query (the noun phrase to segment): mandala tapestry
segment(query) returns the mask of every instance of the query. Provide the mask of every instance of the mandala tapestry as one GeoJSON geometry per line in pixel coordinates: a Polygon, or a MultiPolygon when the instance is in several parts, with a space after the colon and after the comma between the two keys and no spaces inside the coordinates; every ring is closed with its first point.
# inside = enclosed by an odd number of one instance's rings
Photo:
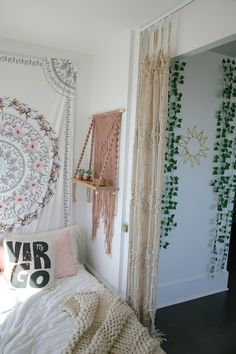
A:
{"type": "Polygon", "coordinates": [[[72,206],[71,195],[73,124],[73,101],[76,85],[76,72],[70,60],[54,58],[31,58],[0,53],[0,73],[1,77],[0,90],[0,232],[15,232],[24,226],[24,230],[38,232],[71,225],[72,206]]]}
{"type": "Polygon", "coordinates": [[[19,102],[15,99],[4,98],[0,98],[0,106],[1,110],[0,115],[0,218],[1,220],[0,227],[6,231],[10,230],[15,226],[22,225],[36,218],[43,207],[54,193],[55,187],[57,180],[59,167],[58,150],[58,138],[55,132],[42,114],[19,102]]]}

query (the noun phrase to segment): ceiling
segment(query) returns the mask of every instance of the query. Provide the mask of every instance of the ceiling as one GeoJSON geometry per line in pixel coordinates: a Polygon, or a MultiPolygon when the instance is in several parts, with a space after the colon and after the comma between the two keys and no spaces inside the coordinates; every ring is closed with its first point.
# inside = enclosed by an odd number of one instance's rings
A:
{"type": "Polygon", "coordinates": [[[181,2],[180,0],[0,0],[0,33],[2,37],[43,45],[78,52],[88,53],[92,54],[107,47],[111,42],[115,43],[119,36],[128,31],[138,28],[146,23],[163,14],[181,2]]]}

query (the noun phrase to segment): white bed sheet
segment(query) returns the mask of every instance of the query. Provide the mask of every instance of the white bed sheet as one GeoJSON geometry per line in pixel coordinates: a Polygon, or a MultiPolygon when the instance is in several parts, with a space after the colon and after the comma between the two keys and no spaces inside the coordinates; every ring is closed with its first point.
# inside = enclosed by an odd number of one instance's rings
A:
{"type": "Polygon", "coordinates": [[[23,301],[25,294],[17,297],[15,292],[7,289],[3,276],[0,276],[0,354],[59,354],[63,352],[67,346],[72,336],[74,324],[73,319],[67,312],[62,310],[59,305],[69,296],[76,291],[80,291],[97,290],[104,286],[98,280],[85,270],[84,266],[78,265],[78,272],[75,276],[62,278],[56,281],[55,288],[47,291],[43,291],[34,295],[23,301]]]}

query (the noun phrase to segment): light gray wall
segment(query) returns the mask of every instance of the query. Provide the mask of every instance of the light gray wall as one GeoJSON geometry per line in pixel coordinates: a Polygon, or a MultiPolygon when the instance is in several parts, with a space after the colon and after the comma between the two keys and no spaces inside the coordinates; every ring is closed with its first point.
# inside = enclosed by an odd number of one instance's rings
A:
{"type": "Polygon", "coordinates": [[[212,177],[212,162],[214,153],[213,149],[215,138],[216,119],[215,114],[221,105],[222,75],[220,71],[220,64],[223,56],[213,52],[205,52],[186,59],[185,82],[183,89],[183,102],[181,115],[183,119],[180,134],[186,136],[188,128],[192,129],[195,125],[199,133],[202,129],[207,138],[206,145],[208,147],[207,158],[202,157],[199,165],[192,167],[189,162],[184,163],[179,157],[177,173],[179,177],[178,205],[176,213],[177,228],[173,230],[169,237],[170,244],[167,250],[162,250],[160,255],[159,272],[158,301],[159,307],[195,298],[227,289],[227,272],[225,271],[213,279],[209,277],[208,268],[210,260],[211,251],[209,244],[214,227],[215,209],[215,199],[209,184],[212,177]]]}

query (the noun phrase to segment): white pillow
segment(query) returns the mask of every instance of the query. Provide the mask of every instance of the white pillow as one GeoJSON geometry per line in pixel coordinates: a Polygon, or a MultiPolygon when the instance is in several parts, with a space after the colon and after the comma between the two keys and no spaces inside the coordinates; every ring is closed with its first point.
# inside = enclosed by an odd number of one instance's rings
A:
{"type": "Polygon", "coordinates": [[[10,288],[18,290],[30,289],[35,291],[48,289],[54,285],[54,275],[55,253],[55,241],[53,238],[33,237],[35,238],[19,235],[12,235],[4,238],[4,274],[8,281],[10,288]]]}
{"type": "Polygon", "coordinates": [[[69,231],[70,241],[72,256],[74,264],[78,264],[79,262],[79,245],[80,231],[78,225],[71,225],[69,226],[61,229],[57,229],[49,231],[40,234],[42,235],[52,237],[50,236],[55,236],[66,231],[69,231]]]}
{"type": "Polygon", "coordinates": [[[79,262],[79,248],[80,234],[80,230],[78,225],[71,225],[67,227],[59,230],[55,230],[53,231],[56,235],[58,232],[59,231],[69,231],[71,248],[72,254],[72,256],[74,264],[78,264],[79,262]]]}
{"type": "MultiPolygon", "coordinates": [[[[25,237],[34,240],[36,236],[37,237],[49,238],[53,237],[55,238],[59,233],[63,233],[64,232],[69,231],[70,241],[72,256],[74,264],[78,264],[79,262],[79,249],[80,231],[78,225],[70,225],[70,226],[63,228],[37,233],[17,234],[10,234],[9,238],[10,237],[13,238],[18,237],[18,236],[23,238],[25,237]]],[[[8,233],[4,235],[0,235],[0,245],[1,243],[1,238],[3,238],[8,237],[8,233]]]]}

